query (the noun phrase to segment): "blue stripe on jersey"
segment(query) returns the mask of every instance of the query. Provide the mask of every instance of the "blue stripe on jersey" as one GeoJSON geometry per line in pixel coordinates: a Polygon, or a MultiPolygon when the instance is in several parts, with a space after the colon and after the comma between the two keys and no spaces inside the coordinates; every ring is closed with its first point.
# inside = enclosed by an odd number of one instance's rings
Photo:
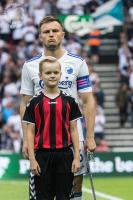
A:
{"type": "Polygon", "coordinates": [[[38,54],[38,55],[34,57],[29,60],[25,61],[27,62],[30,62],[34,60],[38,59],[42,56],[42,52],[41,54],[38,54]]]}
{"type": "Polygon", "coordinates": [[[69,53],[66,54],[72,57],[78,58],[83,61],[84,59],[81,57],[75,54],[69,53]]]}
{"type": "Polygon", "coordinates": [[[85,75],[87,76],[78,77],[77,80],[77,81],[82,80],[84,80],[85,78],[85,80],[88,79],[89,79],[89,75],[85,75]]]}

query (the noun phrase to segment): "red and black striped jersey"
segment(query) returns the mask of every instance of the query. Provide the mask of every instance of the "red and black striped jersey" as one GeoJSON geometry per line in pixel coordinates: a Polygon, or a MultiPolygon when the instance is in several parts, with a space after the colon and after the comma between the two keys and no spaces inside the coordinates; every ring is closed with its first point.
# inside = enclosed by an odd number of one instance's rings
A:
{"type": "Polygon", "coordinates": [[[37,97],[33,97],[29,104],[27,105],[25,113],[23,119],[23,121],[27,123],[31,123],[35,124],[35,133],[34,148],[37,149],[43,148],[48,149],[54,149],[65,148],[71,145],[72,144],[71,140],[70,131],[70,121],[75,120],[81,117],[82,117],[78,105],[72,97],[66,95],[61,92],[60,93],[56,98],[52,99],[51,99],[46,96],[41,92],[37,97]]]}

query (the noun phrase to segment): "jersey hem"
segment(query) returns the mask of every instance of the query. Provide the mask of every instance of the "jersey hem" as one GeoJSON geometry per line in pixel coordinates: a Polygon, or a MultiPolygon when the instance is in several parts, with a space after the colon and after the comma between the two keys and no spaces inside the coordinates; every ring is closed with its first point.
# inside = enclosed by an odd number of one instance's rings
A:
{"type": "Polygon", "coordinates": [[[86,88],[88,89],[80,90],[79,88],[78,92],[80,93],[83,93],[92,92],[92,88],[86,88]]]}
{"type": "Polygon", "coordinates": [[[75,119],[71,120],[70,121],[70,122],[75,121],[81,118],[84,118],[82,116],[75,119]]]}
{"type": "Polygon", "coordinates": [[[30,124],[34,124],[36,123],[25,121],[26,120],[22,120],[22,122],[30,124]]]}

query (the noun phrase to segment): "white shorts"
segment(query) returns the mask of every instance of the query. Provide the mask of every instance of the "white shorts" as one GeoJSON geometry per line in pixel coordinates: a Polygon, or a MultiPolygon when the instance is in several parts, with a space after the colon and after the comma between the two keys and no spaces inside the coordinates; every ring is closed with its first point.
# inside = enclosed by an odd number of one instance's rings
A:
{"type": "Polygon", "coordinates": [[[75,176],[82,175],[86,174],[88,172],[87,167],[87,152],[85,152],[84,147],[84,141],[80,141],[79,143],[80,149],[80,170],[76,173],[74,174],[75,176]]]}

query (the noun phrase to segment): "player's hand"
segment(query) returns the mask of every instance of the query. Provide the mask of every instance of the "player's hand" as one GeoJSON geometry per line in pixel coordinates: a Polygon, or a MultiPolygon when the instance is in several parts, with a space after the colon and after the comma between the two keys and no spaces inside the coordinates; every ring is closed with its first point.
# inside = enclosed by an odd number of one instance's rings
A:
{"type": "Polygon", "coordinates": [[[75,173],[79,171],[80,169],[80,159],[78,158],[74,158],[73,162],[72,163],[72,173],[75,173]]]}
{"type": "Polygon", "coordinates": [[[40,167],[38,163],[35,159],[31,160],[30,161],[30,166],[31,172],[35,175],[41,176],[40,175],[41,171],[40,167]]]}
{"type": "Polygon", "coordinates": [[[24,158],[28,159],[29,158],[28,149],[28,145],[26,140],[24,140],[23,143],[22,147],[22,151],[24,158]]]}
{"type": "Polygon", "coordinates": [[[96,148],[96,146],[95,139],[92,137],[93,138],[89,137],[91,138],[86,138],[85,143],[85,150],[89,152],[94,152],[96,148]]]}

